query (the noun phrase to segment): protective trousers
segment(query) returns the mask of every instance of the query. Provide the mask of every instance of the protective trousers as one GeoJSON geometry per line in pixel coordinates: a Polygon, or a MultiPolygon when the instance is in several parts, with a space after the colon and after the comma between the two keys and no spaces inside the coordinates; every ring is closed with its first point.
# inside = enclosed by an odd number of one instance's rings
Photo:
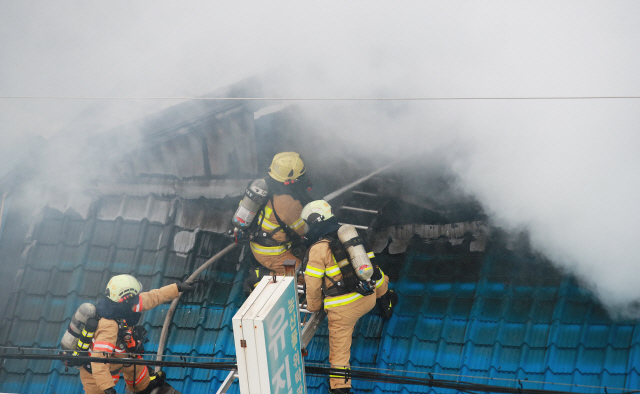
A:
{"type": "MultiPolygon", "coordinates": [[[[127,388],[132,392],[140,392],[147,388],[150,382],[149,371],[147,367],[145,366],[134,365],[126,366],[111,364],[111,372],[114,385],[118,382],[121,373],[123,374],[127,388]],[[134,376],[134,368],[135,370],[135,379],[134,376]],[[135,391],[134,388],[134,380],[135,382],[135,391]]],[[[99,388],[93,376],[83,368],[80,368],[80,377],[86,394],[104,394],[104,390],[99,388]]]]}
{"type": "Polygon", "coordinates": [[[290,250],[289,250],[279,255],[268,255],[256,256],[256,258],[260,264],[278,275],[282,276],[285,274],[285,270],[283,264],[285,260],[296,260],[296,268],[300,265],[301,260],[295,257],[290,250]]]}
{"type": "MultiPolygon", "coordinates": [[[[370,311],[376,304],[376,294],[371,294],[346,305],[339,306],[327,309],[330,351],[329,360],[332,368],[336,368],[345,369],[349,367],[350,354],[350,350],[354,328],[358,319],[370,311]]],[[[351,387],[351,381],[342,377],[331,375],[330,382],[331,389],[351,387]]]]}

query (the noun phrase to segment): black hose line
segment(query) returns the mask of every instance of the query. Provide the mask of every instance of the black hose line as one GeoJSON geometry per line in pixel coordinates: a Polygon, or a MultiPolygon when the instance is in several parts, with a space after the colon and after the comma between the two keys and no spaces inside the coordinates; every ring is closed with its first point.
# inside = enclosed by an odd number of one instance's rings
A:
{"type": "MultiPolygon", "coordinates": [[[[434,379],[431,374],[429,378],[414,377],[368,371],[346,369],[315,366],[305,366],[305,373],[310,376],[328,377],[329,375],[357,380],[394,384],[426,386],[436,388],[451,389],[470,394],[483,393],[528,394],[581,394],[577,392],[533,389],[524,388],[523,384],[530,383],[526,381],[519,381],[519,387],[511,387],[482,384],[439,379],[434,379]]],[[[200,362],[148,360],[137,358],[119,358],[111,357],[107,358],[82,356],[72,356],[65,354],[48,355],[44,354],[28,354],[20,353],[14,354],[0,353],[0,359],[51,360],[64,361],[71,360],[83,363],[95,362],[109,364],[122,364],[186,368],[191,368],[215,370],[234,370],[238,368],[235,362],[200,362]]],[[[631,391],[619,391],[618,394],[627,394],[640,393],[640,389],[631,391]]],[[[402,373],[407,371],[396,371],[402,373]]],[[[603,394],[607,392],[606,388],[603,394]]]]}

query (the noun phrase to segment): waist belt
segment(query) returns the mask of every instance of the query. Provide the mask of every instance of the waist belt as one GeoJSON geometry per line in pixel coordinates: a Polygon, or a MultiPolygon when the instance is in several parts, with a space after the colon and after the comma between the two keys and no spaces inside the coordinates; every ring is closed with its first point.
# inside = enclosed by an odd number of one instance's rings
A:
{"type": "Polygon", "coordinates": [[[334,285],[324,290],[325,297],[334,297],[344,295],[352,292],[346,290],[344,287],[340,286],[341,282],[337,282],[336,285],[334,285]]]}

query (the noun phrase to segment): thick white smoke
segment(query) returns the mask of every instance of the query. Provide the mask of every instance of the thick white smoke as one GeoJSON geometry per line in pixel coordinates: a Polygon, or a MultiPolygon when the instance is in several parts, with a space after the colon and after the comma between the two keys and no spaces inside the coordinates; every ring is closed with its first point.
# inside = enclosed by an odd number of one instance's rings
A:
{"type": "MultiPolygon", "coordinates": [[[[636,23],[640,4],[633,1],[516,2],[512,1],[318,2],[116,2],[103,3],[34,1],[0,3],[0,96],[198,96],[264,70],[286,70],[283,77],[271,80],[273,94],[291,97],[522,97],[545,96],[640,96],[640,24],[636,23]]],[[[635,224],[640,220],[640,155],[640,100],[611,99],[607,100],[518,100],[379,102],[303,102],[303,108],[316,128],[335,133],[380,157],[414,154],[447,156],[465,191],[475,194],[498,225],[529,229],[534,246],[558,264],[570,268],[588,283],[612,310],[625,312],[627,306],[640,298],[635,224]]],[[[149,101],[3,100],[0,109],[0,132],[5,143],[18,134],[49,136],[70,124],[96,133],[170,103],[149,101]]]]}

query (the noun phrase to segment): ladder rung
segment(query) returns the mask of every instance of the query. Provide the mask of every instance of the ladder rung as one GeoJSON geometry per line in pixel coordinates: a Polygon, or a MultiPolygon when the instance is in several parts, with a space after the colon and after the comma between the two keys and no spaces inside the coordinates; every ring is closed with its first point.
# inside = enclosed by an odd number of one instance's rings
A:
{"type": "MultiPolygon", "coordinates": [[[[357,229],[368,230],[368,227],[366,226],[351,224],[349,225],[351,225],[355,228],[357,229]]],[[[344,225],[349,223],[341,223],[339,222],[340,225],[344,225]]]]}
{"type": "Polygon", "coordinates": [[[347,206],[343,206],[339,208],[342,209],[343,209],[355,211],[369,213],[373,214],[377,214],[379,212],[376,210],[372,210],[360,208],[353,207],[347,206]]]}
{"type": "Polygon", "coordinates": [[[352,191],[353,194],[365,195],[366,196],[377,197],[378,195],[374,193],[365,192],[361,191],[352,191]]]}

